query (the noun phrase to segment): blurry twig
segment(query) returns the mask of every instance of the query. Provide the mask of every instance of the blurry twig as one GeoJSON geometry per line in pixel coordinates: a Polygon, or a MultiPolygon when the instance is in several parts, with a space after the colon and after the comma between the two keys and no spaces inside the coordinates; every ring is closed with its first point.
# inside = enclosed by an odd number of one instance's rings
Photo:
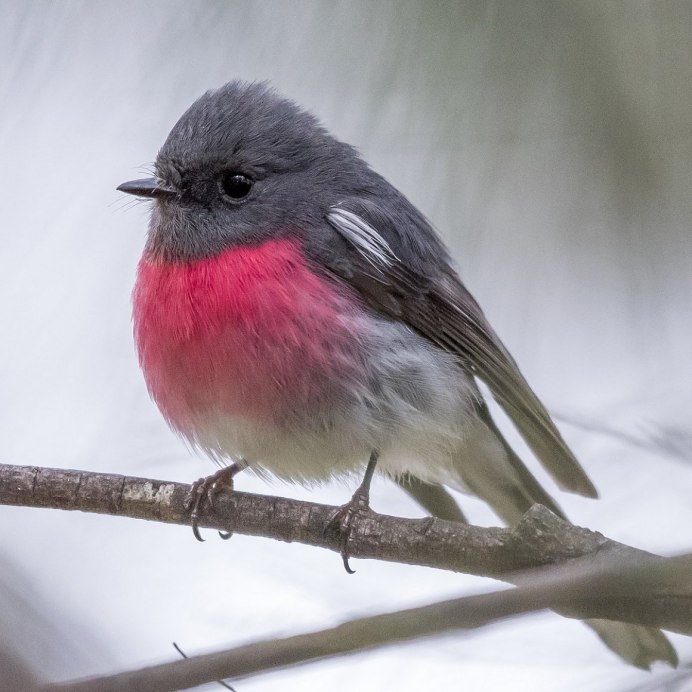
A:
{"type": "MultiPolygon", "coordinates": [[[[173,642],[172,645],[181,656],[185,660],[189,659],[189,657],[179,646],[176,642],[173,642]]],[[[232,692],[236,692],[234,688],[222,680],[216,680],[217,683],[226,689],[230,690],[232,692]]]]}
{"type": "Polygon", "coordinates": [[[517,588],[445,601],[426,606],[352,620],[333,628],[301,635],[257,642],[224,651],[108,676],[46,686],[45,692],[112,692],[139,689],[161,692],[191,687],[223,678],[238,678],[287,667],[455,630],[472,630],[504,618],[546,608],[569,607],[575,602],[619,598],[641,598],[645,592],[663,583],[672,590],[678,583],[689,590],[689,573],[692,568],[692,554],[664,560],[649,557],[627,559],[611,554],[596,566],[579,561],[532,571],[521,576],[517,588]]]}
{"type": "Polygon", "coordinates": [[[555,415],[555,418],[580,429],[598,433],[618,440],[626,444],[675,458],[692,464],[692,432],[671,426],[665,426],[652,423],[643,426],[643,431],[639,434],[630,433],[607,426],[599,422],[582,420],[573,416],[555,415]]]}

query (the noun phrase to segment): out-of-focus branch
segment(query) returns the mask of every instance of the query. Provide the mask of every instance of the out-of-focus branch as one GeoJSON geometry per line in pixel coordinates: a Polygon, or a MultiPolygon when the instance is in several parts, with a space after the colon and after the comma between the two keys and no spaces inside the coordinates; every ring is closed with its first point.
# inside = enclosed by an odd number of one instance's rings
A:
{"type": "Polygon", "coordinates": [[[689,589],[689,574],[692,567],[692,554],[664,560],[653,557],[641,557],[623,560],[610,553],[595,566],[580,559],[562,565],[540,568],[522,576],[520,587],[508,590],[445,601],[422,607],[353,620],[336,627],[312,633],[254,643],[228,650],[109,676],[49,685],[44,692],[123,692],[135,689],[163,692],[191,687],[215,680],[248,676],[263,672],[455,630],[472,630],[501,619],[549,607],[568,607],[576,601],[591,602],[595,593],[599,602],[613,597],[637,600],[664,584],[673,589],[681,585],[689,589]]]}

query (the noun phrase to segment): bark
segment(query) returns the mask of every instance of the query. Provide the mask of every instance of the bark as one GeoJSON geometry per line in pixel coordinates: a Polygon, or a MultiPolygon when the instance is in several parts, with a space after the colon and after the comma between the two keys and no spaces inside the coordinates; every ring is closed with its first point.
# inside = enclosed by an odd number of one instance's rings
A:
{"type": "MultiPolygon", "coordinates": [[[[516,584],[522,581],[522,572],[531,568],[570,561],[575,567],[593,569],[601,564],[655,558],[655,563],[665,564],[666,560],[611,540],[599,533],[575,526],[562,520],[540,505],[535,505],[514,528],[479,527],[432,518],[408,519],[370,513],[355,519],[349,545],[351,557],[376,559],[432,567],[499,579],[516,584]]],[[[0,504],[83,511],[188,525],[190,513],[183,507],[190,485],[109,474],[35,467],[0,465],[0,504]]],[[[234,492],[218,496],[213,512],[205,511],[199,526],[291,542],[295,541],[336,551],[340,550],[338,535],[323,533],[335,507],[284,498],[234,492]]],[[[653,585],[644,593],[600,598],[590,594],[588,600],[573,599],[567,606],[560,604],[559,612],[570,617],[615,619],[692,634],[692,583],[676,583],[675,589],[663,584],[653,585]]]]}
{"type": "MultiPolygon", "coordinates": [[[[598,533],[572,525],[536,504],[514,528],[486,528],[435,519],[405,519],[371,513],[355,519],[349,546],[353,557],[381,559],[497,578],[515,584],[517,588],[451,600],[427,606],[355,620],[327,630],[240,646],[236,649],[114,675],[47,686],[46,690],[175,690],[226,677],[238,677],[454,630],[470,630],[505,617],[548,607],[570,617],[614,619],[692,634],[692,557],[661,558],[611,540],[598,533]]],[[[0,504],[81,511],[188,525],[191,518],[183,505],[191,486],[158,480],[49,468],[0,465],[0,504]]],[[[338,536],[323,533],[335,507],[289,499],[236,492],[219,495],[214,512],[204,511],[199,526],[340,550],[338,536]]]]}

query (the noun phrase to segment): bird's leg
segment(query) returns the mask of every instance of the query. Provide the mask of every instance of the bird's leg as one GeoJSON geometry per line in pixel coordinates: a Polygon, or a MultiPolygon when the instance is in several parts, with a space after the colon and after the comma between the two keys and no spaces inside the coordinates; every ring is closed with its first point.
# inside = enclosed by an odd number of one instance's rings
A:
{"type": "Polygon", "coordinates": [[[350,501],[335,511],[331,516],[325,528],[325,534],[334,527],[338,532],[340,537],[341,555],[345,570],[350,574],[354,573],[349,564],[349,550],[348,546],[353,520],[356,515],[370,512],[369,501],[370,487],[378,459],[378,452],[372,452],[365,473],[363,480],[350,501]]]}
{"type": "MultiPolygon", "coordinates": [[[[191,510],[191,524],[194,536],[200,541],[204,541],[200,534],[198,524],[203,506],[208,502],[210,510],[214,511],[214,500],[220,492],[231,492],[233,488],[233,477],[247,466],[243,463],[234,463],[229,466],[225,467],[214,474],[204,478],[199,479],[193,483],[184,505],[186,510],[191,510]]],[[[233,534],[224,532],[218,532],[222,539],[227,540],[233,534]]]]}

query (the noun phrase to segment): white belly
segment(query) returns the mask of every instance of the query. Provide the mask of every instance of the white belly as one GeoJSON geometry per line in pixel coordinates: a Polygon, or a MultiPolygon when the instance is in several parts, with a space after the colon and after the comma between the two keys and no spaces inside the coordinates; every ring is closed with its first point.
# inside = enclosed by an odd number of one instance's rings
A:
{"type": "Polygon", "coordinates": [[[363,470],[373,450],[379,452],[378,470],[393,476],[410,473],[423,480],[461,485],[458,469],[459,456],[478,448],[478,420],[473,412],[472,399],[476,394],[475,385],[453,359],[404,327],[376,320],[364,343],[366,377],[346,396],[340,397],[327,410],[299,411],[279,424],[209,411],[197,423],[189,440],[217,459],[243,459],[258,473],[268,473],[284,480],[309,484],[363,470]]]}

